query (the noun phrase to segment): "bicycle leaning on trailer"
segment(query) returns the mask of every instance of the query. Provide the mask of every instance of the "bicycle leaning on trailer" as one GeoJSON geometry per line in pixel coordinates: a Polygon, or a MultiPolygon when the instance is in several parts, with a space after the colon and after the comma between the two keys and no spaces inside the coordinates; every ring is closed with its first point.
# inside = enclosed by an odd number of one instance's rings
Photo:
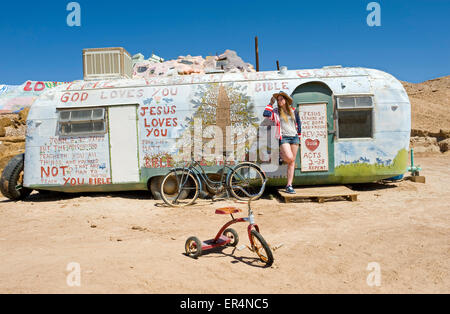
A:
{"type": "Polygon", "coordinates": [[[212,176],[208,176],[201,164],[197,161],[193,160],[183,167],[176,167],[171,169],[162,180],[160,190],[163,201],[169,206],[178,207],[190,205],[194,203],[202,191],[206,191],[213,196],[213,199],[219,195],[230,195],[239,200],[247,201],[249,198],[256,200],[263,194],[266,180],[266,176],[263,170],[257,164],[250,162],[241,162],[234,166],[224,164],[217,173],[212,176]],[[215,180],[214,176],[219,178],[215,180]]]}

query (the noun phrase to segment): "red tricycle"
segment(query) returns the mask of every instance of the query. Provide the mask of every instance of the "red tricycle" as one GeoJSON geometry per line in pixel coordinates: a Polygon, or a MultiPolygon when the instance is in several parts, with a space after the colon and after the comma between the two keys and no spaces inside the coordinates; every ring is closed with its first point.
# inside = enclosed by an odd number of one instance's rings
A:
{"type": "Polygon", "coordinates": [[[191,257],[196,258],[200,256],[205,251],[222,246],[236,246],[239,241],[239,237],[236,231],[228,227],[234,223],[243,222],[249,222],[248,230],[248,234],[251,246],[249,249],[257,254],[262,262],[264,262],[267,266],[271,266],[274,260],[272,252],[269,246],[262,236],[259,232],[259,227],[255,224],[253,212],[251,206],[251,202],[253,198],[250,198],[248,202],[248,217],[234,218],[233,214],[243,211],[241,209],[234,207],[228,207],[220,208],[215,211],[216,214],[230,214],[232,219],[224,225],[213,239],[207,240],[202,242],[195,236],[190,237],[186,240],[185,247],[186,254],[191,257]]]}

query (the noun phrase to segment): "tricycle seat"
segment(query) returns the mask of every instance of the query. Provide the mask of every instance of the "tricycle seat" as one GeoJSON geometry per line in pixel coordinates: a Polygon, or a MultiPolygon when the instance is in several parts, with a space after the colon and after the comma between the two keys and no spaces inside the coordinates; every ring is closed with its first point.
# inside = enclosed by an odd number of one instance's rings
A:
{"type": "Polygon", "coordinates": [[[238,208],[234,207],[225,207],[217,209],[216,208],[215,214],[231,214],[241,212],[242,210],[238,208]]]}

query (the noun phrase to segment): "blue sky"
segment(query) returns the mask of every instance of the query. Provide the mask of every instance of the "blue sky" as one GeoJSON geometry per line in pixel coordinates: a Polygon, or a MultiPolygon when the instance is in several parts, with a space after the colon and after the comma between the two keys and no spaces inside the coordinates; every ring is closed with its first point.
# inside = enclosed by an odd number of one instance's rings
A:
{"type": "Polygon", "coordinates": [[[66,5],[71,1],[61,0],[24,1],[2,1],[0,5],[0,84],[19,84],[27,80],[71,81],[82,78],[82,48],[122,46],[132,54],[142,52],[147,58],[152,52],[166,59],[188,54],[204,56],[223,52],[226,48],[234,50],[247,62],[255,64],[254,35],[259,36],[260,70],[274,70],[277,61],[291,69],[315,68],[329,65],[358,66],[382,69],[402,80],[418,82],[450,74],[450,0],[388,0],[377,1],[381,6],[381,27],[368,27],[366,21],[367,14],[366,7],[370,0],[292,1],[241,0],[215,1],[123,1],[81,0],[77,1],[81,6],[81,27],[68,27],[66,23],[66,5]]]}

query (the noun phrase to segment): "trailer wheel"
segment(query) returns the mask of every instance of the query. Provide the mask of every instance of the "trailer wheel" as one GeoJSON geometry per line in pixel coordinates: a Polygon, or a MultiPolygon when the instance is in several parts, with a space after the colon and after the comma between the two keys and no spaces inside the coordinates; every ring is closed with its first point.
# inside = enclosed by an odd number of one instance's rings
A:
{"type": "Polygon", "coordinates": [[[152,177],[150,183],[150,190],[155,200],[162,200],[161,194],[160,191],[161,181],[163,177],[152,177]]]}
{"type": "Polygon", "coordinates": [[[3,195],[11,200],[21,200],[26,198],[33,190],[23,187],[24,156],[24,154],[19,154],[12,158],[7,165],[4,170],[0,179],[0,190],[3,195]]]}

